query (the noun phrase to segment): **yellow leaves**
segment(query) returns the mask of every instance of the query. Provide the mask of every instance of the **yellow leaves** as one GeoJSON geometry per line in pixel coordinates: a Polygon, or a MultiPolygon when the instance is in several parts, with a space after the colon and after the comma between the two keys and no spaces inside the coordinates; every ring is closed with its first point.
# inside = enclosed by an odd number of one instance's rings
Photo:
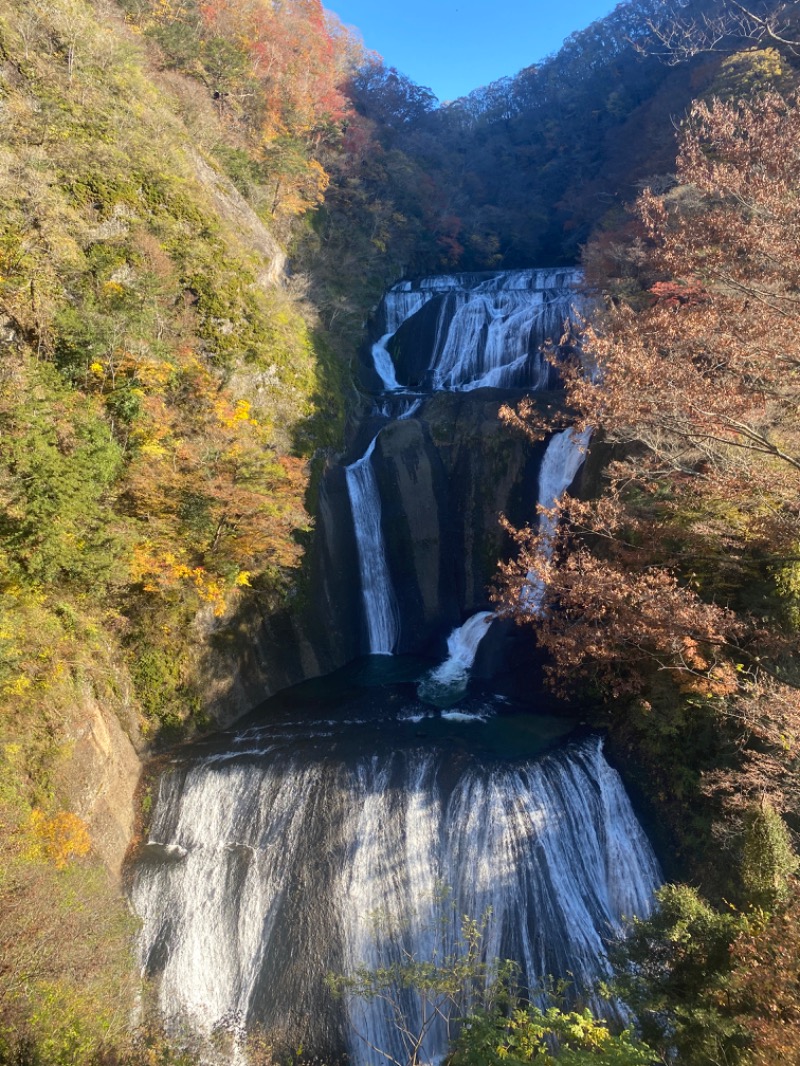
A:
{"type": "Polygon", "coordinates": [[[10,767],[17,769],[23,766],[24,752],[22,745],[17,742],[10,742],[3,745],[3,757],[10,767]]]}
{"type": "Polygon", "coordinates": [[[243,422],[257,425],[256,421],[251,418],[251,403],[245,399],[239,399],[233,407],[225,398],[215,404],[215,412],[220,424],[228,428],[233,428],[243,422]]]}
{"type": "Polygon", "coordinates": [[[139,445],[139,451],[142,455],[152,457],[162,457],[169,454],[167,449],[163,445],[158,442],[153,440],[149,440],[139,445]]]}
{"type": "Polygon", "coordinates": [[[127,365],[135,374],[137,380],[148,393],[160,393],[170,381],[174,375],[175,369],[171,362],[145,356],[135,356],[128,352],[127,365]]]}
{"type": "Polygon", "coordinates": [[[235,582],[236,586],[241,587],[251,587],[250,579],[251,575],[248,571],[242,569],[237,576],[235,582]]]}
{"type": "Polygon", "coordinates": [[[32,685],[31,679],[25,675],[19,675],[5,686],[7,691],[10,695],[17,696],[21,695],[27,691],[32,685]]]}
{"type": "Polygon", "coordinates": [[[31,850],[34,855],[51,861],[59,869],[65,868],[71,860],[84,856],[89,852],[91,844],[86,823],[72,812],[60,812],[51,817],[47,816],[41,809],[35,808],[31,814],[28,827],[32,840],[31,850]]]}
{"type": "Polygon", "coordinates": [[[201,566],[192,567],[169,550],[159,554],[150,542],[145,542],[134,547],[131,571],[133,581],[141,583],[145,592],[165,596],[183,591],[193,591],[202,603],[213,605],[215,616],[221,617],[226,611],[226,597],[224,585],[221,580],[201,566]]]}

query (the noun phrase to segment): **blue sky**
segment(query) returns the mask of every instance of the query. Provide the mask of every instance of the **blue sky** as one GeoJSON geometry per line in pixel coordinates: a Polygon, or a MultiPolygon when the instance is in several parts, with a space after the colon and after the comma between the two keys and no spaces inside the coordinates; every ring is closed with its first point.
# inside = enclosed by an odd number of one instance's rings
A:
{"type": "Polygon", "coordinates": [[[418,83],[432,89],[442,101],[455,98],[505,75],[510,75],[556,51],[565,37],[611,11],[617,0],[322,0],[345,23],[360,30],[366,45],[380,53],[388,64],[397,68],[418,83]]]}

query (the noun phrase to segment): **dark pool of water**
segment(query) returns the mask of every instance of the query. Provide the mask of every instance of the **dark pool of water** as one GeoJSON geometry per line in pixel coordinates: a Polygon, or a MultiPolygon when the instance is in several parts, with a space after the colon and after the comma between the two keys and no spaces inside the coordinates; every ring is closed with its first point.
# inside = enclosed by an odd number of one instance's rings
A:
{"type": "Polygon", "coordinates": [[[565,715],[549,695],[535,690],[524,697],[497,692],[496,686],[473,681],[466,692],[454,705],[444,709],[425,701],[418,693],[419,682],[431,671],[431,661],[407,656],[375,656],[359,659],[331,675],[306,682],[277,694],[228,730],[181,749],[180,755],[190,759],[212,755],[244,758],[275,753],[301,753],[307,757],[338,758],[416,747],[437,748],[491,760],[529,759],[552,749],[581,731],[576,717],[565,715]]]}

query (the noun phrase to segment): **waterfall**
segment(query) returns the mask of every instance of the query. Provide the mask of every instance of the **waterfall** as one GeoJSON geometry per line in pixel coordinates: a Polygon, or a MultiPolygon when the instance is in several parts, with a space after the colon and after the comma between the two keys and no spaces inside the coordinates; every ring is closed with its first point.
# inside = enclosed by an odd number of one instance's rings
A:
{"type": "Polygon", "coordinates": [[[577,309],[579,272],[574,270],[521,270],[485,275],[458,274],[425,279],[415,287],[409,281],[398,284],[385,297],[382,312],[386,332],[373,347],[373,361],[386,389],[403,388],[390,352],[391,341],[403,325],[411,320],[432,299],[439,304],[425,385],[433,391],[470,391],[485,387],[525,387],[542,390],[552,385],[552,372],[540,349],[546,339],[559,340],[566,320],[573,318],[577,309]]]}
{"type": "Polygon", "coordinates": [[[354,523],[364,610],[367,627],[370,653],[376,655],[392,655],[399,636],[399,613],[387,562],[381,523],[381,503],[379,490],[371,462],[377,439],[376,434],[362,458],[345,468],[346,479],[354,523]]]}
{"type": "MultiPolygon", "coordinates": [[[[577,995],[602,1011],[609,1006],[593,999],[594,984],[610,975],[606,943],[623,931],[623,918],[648,915],[661,873],[616,772],[608,765],[597,737],[574,742],[574,721],[546,713],[515,697],[467,693],[470,672],[493,615],[481,610],[449,635],[447,660],[422,679],[420,660],[396,656],[401,622],[383,535],[381,500],[373,462],[377,435],[360,459],[345,467],[370,653],[381,658],[358,661],[335,676],[275,696],[239,731],[181,748],[161,778],[149,836],[132,869],[132,904],[141,921],[141,966],[153,978],[157,1009],[171,1033],[195,1032],[212,1044],[216,1033],[261,1030],[279,1051],[304,1046],[304,1055],[368,1066],[386,1061],[370,1044],[403,1062],[408,1059],[402,1033],[380,998],[333,997],[325,975],[381,970],[413,960],[440,961],[458,952],[461,916],[484,921],[484,960],[514,959],[532,999],[548,977],[570,981],[577,995]]],[[[385,389],[374,412],[393,421],[412,418],[432,391],[463,392],[489,385],[547,388],[551,372],[539,349],[575,310],[577,271],[527,271],[443,276],[395,285],[380,308],[372,361],[385,389]]],[[[590,436],[567,431],[555,435],[547,446],[539,478],[538,505],[550,509],[576,475],[590,436]]],[[[435,440],[435,413],[473,405],[462,397],[441,397],[425,406],[424,422],[393,426],[397,440],[435,440]]],[[[411,446],[397,460],[410,491],[438,483],[423,465],[411,446]]],[[[440,1022],[427,1035],[422,1058],[439,1063],[447,1052],[447,1024],[440,1022]]],[[[420,1026],[423,1006],[413,989],[398,989],[409,1030],[420,1026]]],[[[523,603],[538,611],[544,590],[533,573],[523,603]]],[[[555,520],[544,512],[539,519],[543,551],[551,550],[555,520]]],[[[419,522],[416,536],[440,549],[429,523],[419,522]]]]}
{"type": "MultiPolygon", "coordinates": [[[[661,875],[617,774],[603,758],[601,743],[594,738],[532,763],[485,766],[470,758],[456,770],[450,751],[398,750],[337,759],[325,749],[306,757],[247,749],[173,768],[162,778],[150,836],[154,848],[138,863],[132,897],[142,922],[141,951],[145,970],[159,976],[158,995],[162,1017],[209,1035],[222,1025],[262,1023],[270,1033],[289,1025],[310,1051],[336,1052],[337,1041],[346,1040],[352,1063],[373,1066],[381,1059],[354,1035],[356,1030],[403,1061],[402,1038],[378,1000],[336,1002],[325,995],[325,972],[385,967],[409,958],[443,957],[456,949],[459,915],[485,916],[485,957],[517,959],[527,985],[536,988],[548,975],[567,978],[581,991],[610,974],[605,942],[621,931],[624,917],[646,916],[661,875]]],[[[447,1051],[443,1028],[431,1032],[425,1060],[436,1061],[447,1051]]],[[[419,1024],[418,1005],[411,996],[405,1006],[412,1026],[419,1024]]]]}
{"type": "Polygon", "coordinates": [[[481,611],[472,616],[466,623],[452,632],[448,639],[448,658],[421,682],[418,690],[421,698],[438,706],[452,706],[466,692],[470,674],[480,644],[486,634],[494,616],[491,612],[481,611]]]}
{"type": "Polygon", "coordinates": [[[386,294],[381,305],[381,314],[384,332],[380,339],[372,345],[372,356],[375,369],[383,384],[384,390],[391,391],[402,388],[397,380],[393,361],[387,345],[402,324],[423,307],[433,296],[435,292],[427,290],[412,290],[410,283],[401,282],[386,294]]]}
{"type": "Polygon", "coordinates": [[[386,395],[382,396],[380,400],[373,404],[372,414],[390,419],[404,420],[412,417],[420,408],[423,402],[422,397],[405,394],[400,396],[386,395]]]}
{"type": "MultiPolygon", "coordinates": [[[[541,537],[540,549],[545,559],[549,559],[552,552],[552,544],[556,529],[557,516],[552,513],[554,506],[571,484],[583,464],[591,436],[591,429],[580,432],[568,429],[554,435],[549,442],[544,455],[539,475],[537,505],[544,510],[538,518],[538,530],[541,537]]],[[[545,590],[544,581],[536,574],[530,571],[527,576],[528,584],[523,590],[521,596],[522,603],[533,615],[540,610],[545,590]]]]}

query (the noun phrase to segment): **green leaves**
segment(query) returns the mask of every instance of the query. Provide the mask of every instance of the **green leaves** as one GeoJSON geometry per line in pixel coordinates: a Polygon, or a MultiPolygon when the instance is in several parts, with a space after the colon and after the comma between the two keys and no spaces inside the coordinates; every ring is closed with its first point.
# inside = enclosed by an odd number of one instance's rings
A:
{"type": "Polygon", "coordinates": [[[588,1010],[565,1012],[555,1006],[545,1009],[529,1006],[515,1010],[507,1017],[500,1014],[479,1014],[469,1018],[461,1028],[449,1066],[521,1066],[530,1062],[542,1066],[650,1066],[658,1061],[655,1053],[628,1030],[613,1035],[607,1023],[597,1020],[588,1010]]]}
{"type": "Polygon", "coordinates": [[[12,558],[18,559],[31,581],[46,583],[62,581],[94,584],[108,580],[122,553],[122,544],[107,520],[107,505],[122,468],[122,454],[94,402],[64,388],[53,369],[43,363],[16,403],[0,408],[0,430],[4,439],[2,458],[5,509],[0,524],[0,542],[12,558]]]}
{"type": "Polygon", "coordinates": [[[750,904],[770,911],[788,898],[793,875],[797,872],[800,862],[792,847],[790,836],[786,825],[776,810],[764,801],[749,811],[746,819],[742,855],[742,880],[750,904]]]}

